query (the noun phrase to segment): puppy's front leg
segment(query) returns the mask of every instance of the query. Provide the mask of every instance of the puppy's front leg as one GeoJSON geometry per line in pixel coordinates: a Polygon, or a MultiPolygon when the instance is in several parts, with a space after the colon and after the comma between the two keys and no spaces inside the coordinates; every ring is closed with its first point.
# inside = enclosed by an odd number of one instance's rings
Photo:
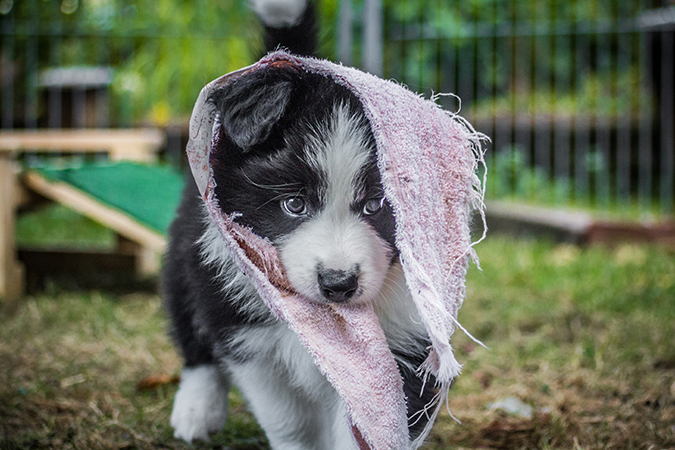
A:
{"type": "Polygon", "coordinates": [[[192,367],[186,367],[182,370],[179,388],[176,394],[170,422],[175,431],[174,437],[190,442],[195,439],[209,441],[209,434],[220,431],[223,427],[227,418],[229,381],[216,365],[209,364],[192,367]]]}

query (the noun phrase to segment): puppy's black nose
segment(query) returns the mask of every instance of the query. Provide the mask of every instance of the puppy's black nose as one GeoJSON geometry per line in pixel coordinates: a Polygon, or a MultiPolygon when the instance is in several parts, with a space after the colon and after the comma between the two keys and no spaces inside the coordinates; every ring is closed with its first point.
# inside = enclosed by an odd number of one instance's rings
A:
{"type": "Polygon", "coordinates": [[[329,270],[320,270],[318,273],[318,282],[322,295],[328,300],[332,302],[344,302],[351,298],[355,293],[358,287],[358,273],[350,272],[339,270],[329,270]]]}

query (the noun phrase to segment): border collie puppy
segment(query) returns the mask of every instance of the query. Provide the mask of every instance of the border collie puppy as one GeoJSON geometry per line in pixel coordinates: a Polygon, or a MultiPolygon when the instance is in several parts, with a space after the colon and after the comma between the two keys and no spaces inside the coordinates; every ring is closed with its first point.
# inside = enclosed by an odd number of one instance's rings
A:
{"type": "MultiPolygon", "coordinates": [[[[327,302],[372,302],[404,380],[411,440],[418,436],[427,420],[420,412],[434,397],[433,379],[424,384],[415,371],[428,355],[428,338],[405,284],[394,241],[394,216],[383,191],[377,166],[374,137],[359,101],[350,91],[327,78],[288,67],[270,67],[242,76],[208,98],[220,112],[225,139],[211,160],[217,184],[215,194],[224,213],[239,212],[238,222],[271,241],[277,248],[288,277],[295,290],[305,296],[327,302]]],[[[170,421],[176,436],[187,441],[206,440],[225,425],[230,382],[240,389],[274,449],[358,450],[342,399],[318,369],[296,335],[273,316],[244,274],[235,267],[217,228],[209,218],[194,182],[189,181],[172,228],[163,279],[167,307],[173,324],[173,334],[185,361],[170,421]]],[[[253,5],[266,26],[268,50],[281,45],[299,53],[312,53],[316,39],[312,7],[301,0],[258,0],[253,5]]]]}

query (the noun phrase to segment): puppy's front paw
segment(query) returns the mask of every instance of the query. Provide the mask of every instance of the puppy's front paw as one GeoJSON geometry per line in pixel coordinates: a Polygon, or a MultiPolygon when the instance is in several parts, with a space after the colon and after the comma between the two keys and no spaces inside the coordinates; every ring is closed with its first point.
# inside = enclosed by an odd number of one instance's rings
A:
{"type": "Polygon", "coordinates": [[[170,422],[175,431],[174,437],[190,442],[196,439],[205,441],[209,441],[209,434],[221,430],[226,422],[228,403],[227,397],[229,388],[227,381],[218,370],[216,366],[205,365],[192,368],[184,368],[181,374],[181,381],[175,397],[173,409],[170,422]]]}

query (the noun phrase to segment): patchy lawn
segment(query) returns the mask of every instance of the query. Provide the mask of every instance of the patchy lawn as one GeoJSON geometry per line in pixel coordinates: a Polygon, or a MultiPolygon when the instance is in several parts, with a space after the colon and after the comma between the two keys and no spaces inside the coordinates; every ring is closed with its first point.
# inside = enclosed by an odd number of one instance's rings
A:
{"type": "MultiPolygon", "coordinates": [[[[478,247],[483,271],[470,270],[467,300],[459,315],[462,323],[491,349],[485,350],[458,332],[452,340],[465,371],[451,391],[449,409],[461,424],[444,412],[437,422],[427,448],[576,449],[648,449],[675,448],[675,251],[650,247],[622,246],[615,249],[583,249],[533,241],[518,241],[492,236],[478,247]],[[524,409],[519,415],[491,409],[490,405],[509,398],[524,409]]],[[[145,293],[122,295],[99,292],[66,292],[55,290],[26,298],[16,311],[0,311],[0,449],[223,449],[267,449],[263,435],[236,390],[230,394],[231,411],[226,428],[210,442],[190,446],[172,438],[169,417],[181,361],[166,334],[167,324],[159,296],[145,293]]]]}

